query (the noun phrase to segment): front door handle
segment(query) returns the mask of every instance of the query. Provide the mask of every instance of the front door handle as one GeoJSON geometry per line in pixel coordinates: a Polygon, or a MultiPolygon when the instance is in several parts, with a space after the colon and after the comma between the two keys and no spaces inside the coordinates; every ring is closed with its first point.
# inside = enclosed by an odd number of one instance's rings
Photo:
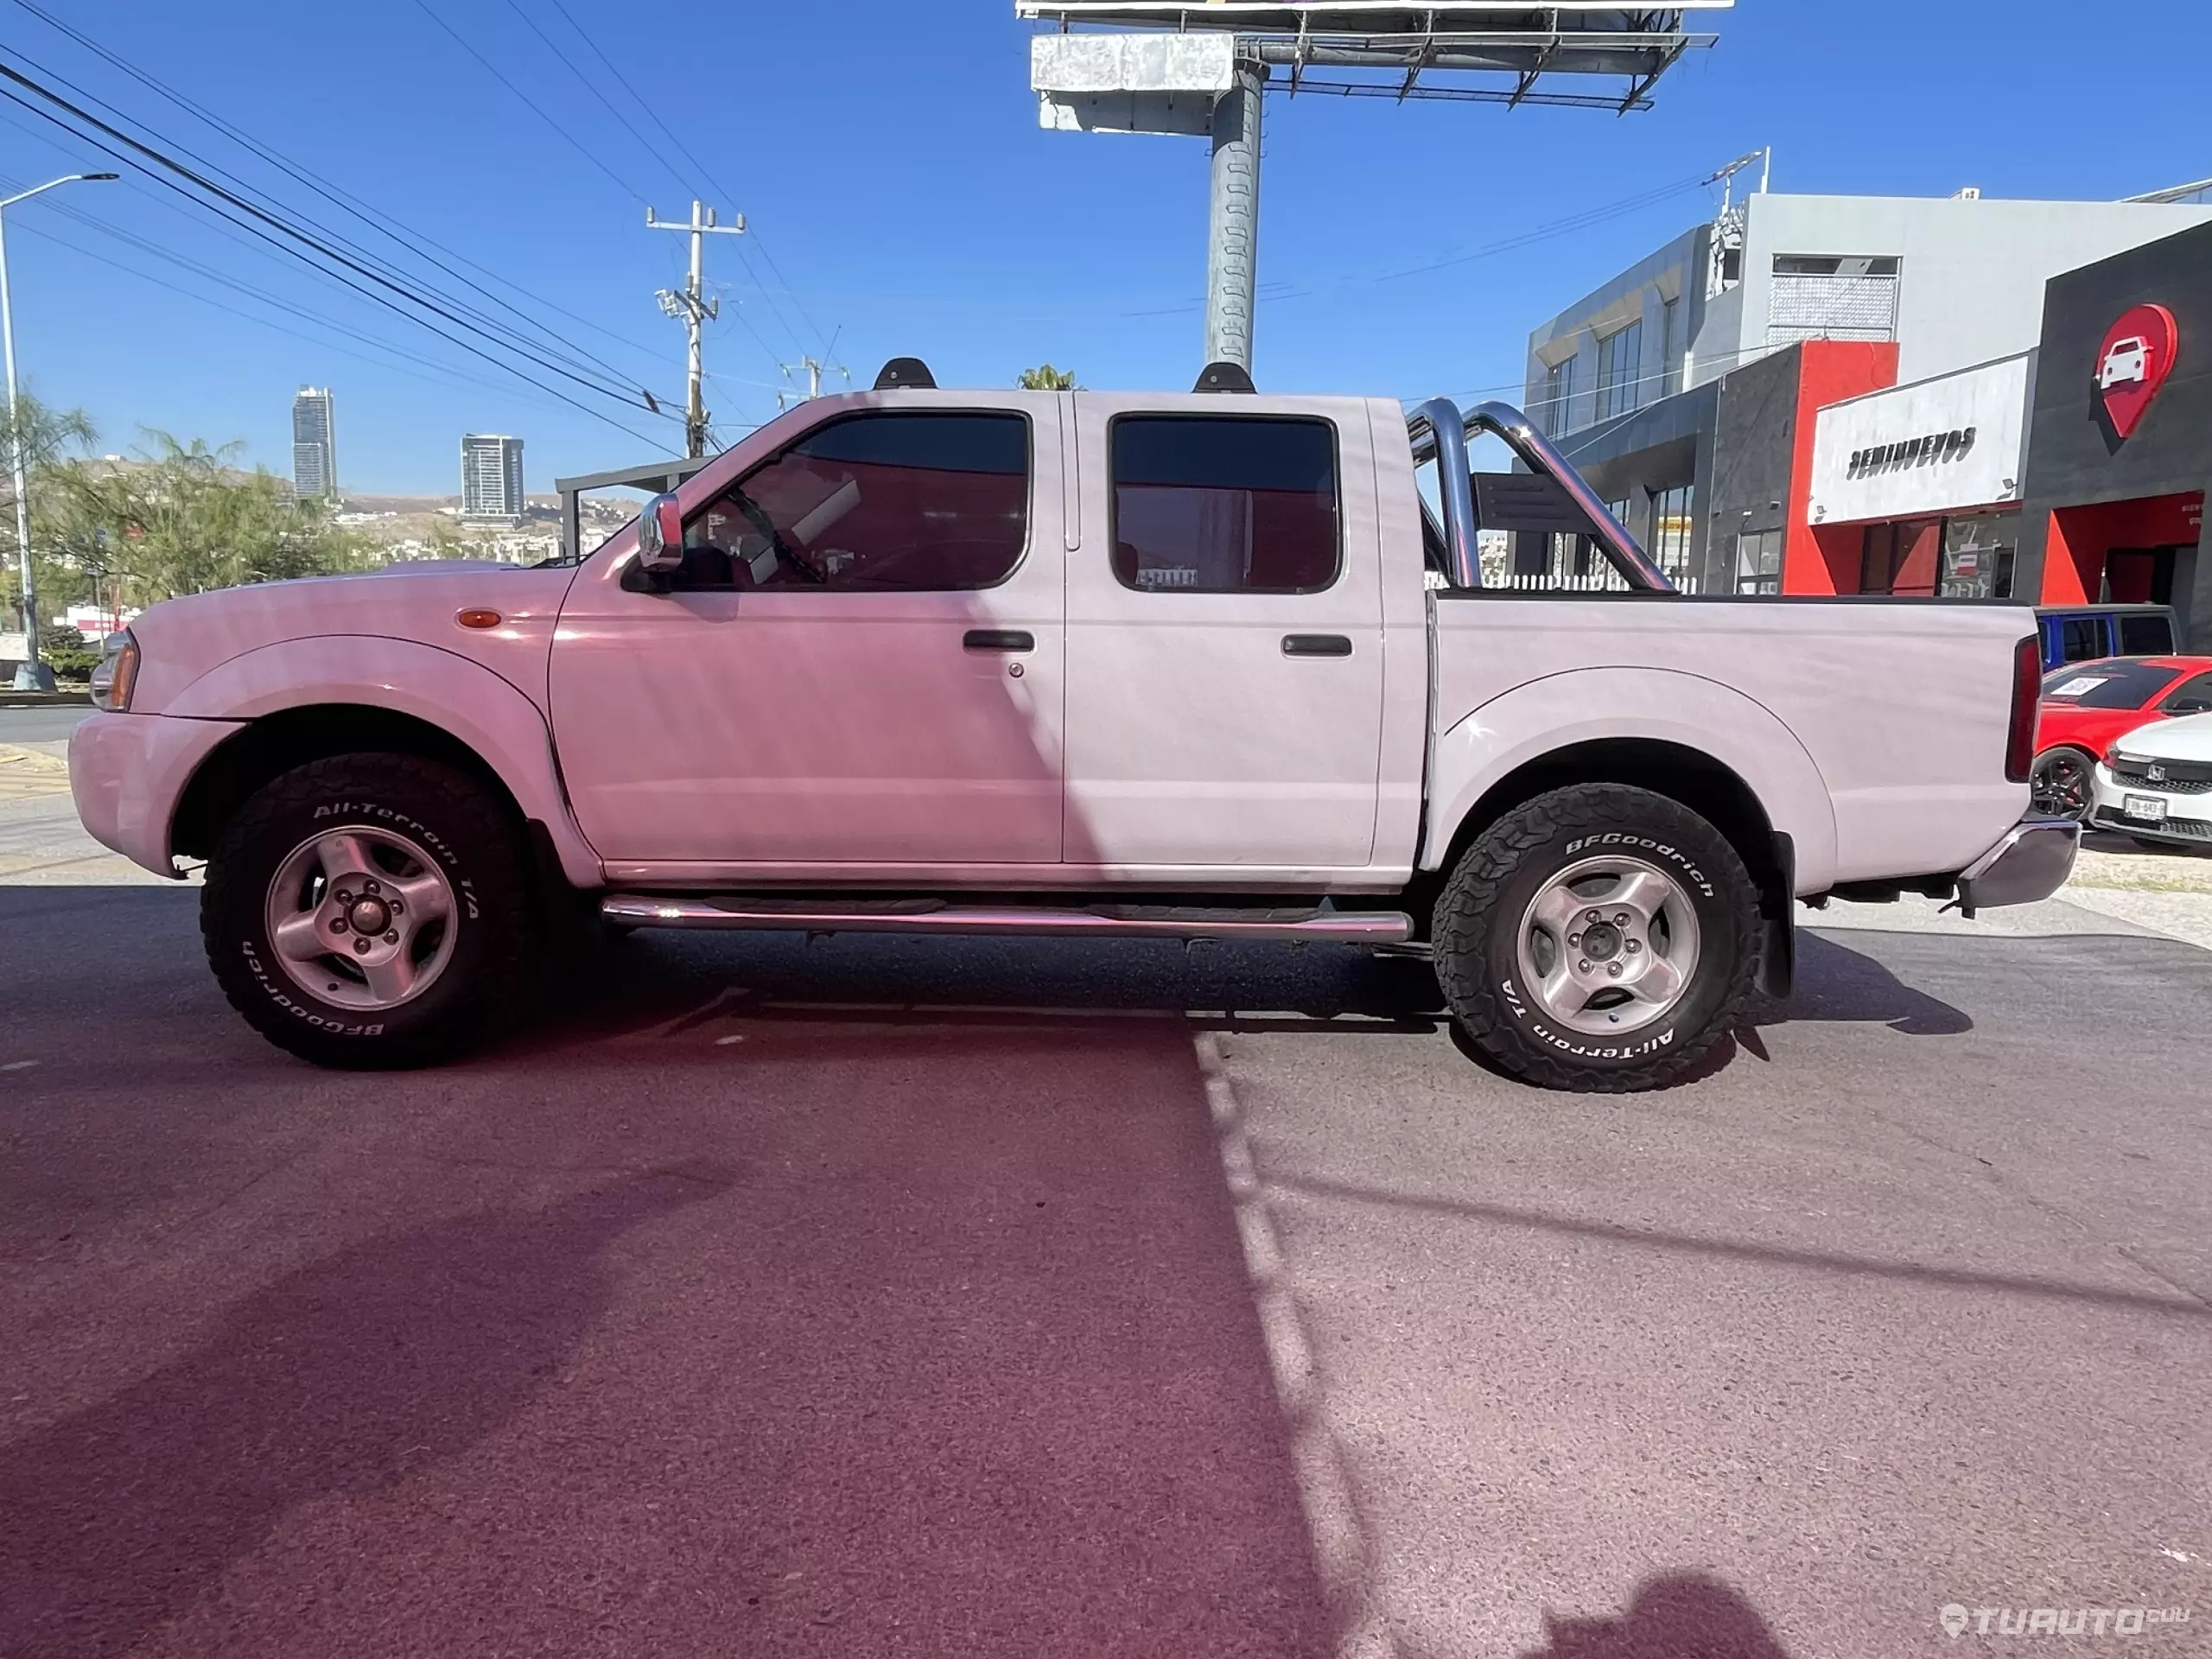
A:
{"type": "Polygon", "coordinates": [[[1344,658],[1352,655],[1352,640],[1343,635],[1294,633],[1282,637],[1281,648],[1284,656],[1298,657],[1344,658]]]}
{"type": "Polygon", "coordinates": [[[963,649],[973,651],[991,651],[1012,652],[1026,652],[1035,649],[1034,637],[1029,631],[976,629],[968,631],[963,636],[963,649]]]}

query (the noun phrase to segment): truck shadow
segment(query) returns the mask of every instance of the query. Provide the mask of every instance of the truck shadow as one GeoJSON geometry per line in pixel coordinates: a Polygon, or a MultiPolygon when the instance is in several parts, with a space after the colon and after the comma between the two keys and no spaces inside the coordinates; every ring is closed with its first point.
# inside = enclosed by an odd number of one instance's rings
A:
{"type": "Polygon", "coordinates": [[[0,1327],[16,1335],[0,1354],[0,1652],[48,1659],[121,1655],[519,1651],[1024,1656],[1325,1655],[1332,1630],[1189,1033],[1147,1009],[1030,1030],[1016,1020],[777,1017],[776,1041],[721,1047],[732,970],[787,996],[970,995],[1071,971],[928,950],[901,963],[838,950],[624,947],[512,1042],[441,1071],[363,1077],[302,1068],[238,1027],[198,972],[189,894],[137,889],[23,906],[0,889],[0,931],[18,919],[54,985],[0,962],[0,989],[44,1060],[0,1077],[0,1327]],[[140,941],[127,957],[50,955],[87,923],[140,941]],[[599,994],[618,1007],[613,1029],[579,1037],[565,1022],[599,994]]]}
{"type": "Polygon", "coordinates": [[[495,1210],[351,1246],[284,1275],[231,1306],[201,1346],[91,1406],[6,1444],[0,1460],[0,1650],[20,1659],[119,1654],[176,1611],[235,1560],[261,1546],[285,1513],[312,1499],[371,1494],[462,1453],[531,1408],[605,1312],[613,1281],[602,1258],[623,1233],[728,1189],[734,1174],[713,1166],[637,1174],[583,1192],[541,1211],[495,1210]]]}
{"type": "Polygon", "coordinates": [[[1627,1610],[1618,1617],[1561,1618],[1547,1613],[1545,1647],[1522,1656],[1522,1659],[1789,1659],[1789,1656],[1758,1611],[1738,1590],[1704,1573],[1678,1572],[1654,1577],[1638,1587],[1627,1610]]]}

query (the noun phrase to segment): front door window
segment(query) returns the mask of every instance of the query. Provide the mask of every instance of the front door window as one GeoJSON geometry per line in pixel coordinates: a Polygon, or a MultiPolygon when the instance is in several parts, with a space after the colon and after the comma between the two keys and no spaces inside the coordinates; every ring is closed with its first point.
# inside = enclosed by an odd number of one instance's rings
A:
{"type": "Polygon", "coordinates": [[[1028,427],[1014,414],[902,411],[857,415],[818,429],[731,486],[687,524],[683,563],[673,585],[690,591],[810,588],[856,592],[963,591],[993,587],[1004,581],[1020,562],[1027,541],[1028,427]]]}

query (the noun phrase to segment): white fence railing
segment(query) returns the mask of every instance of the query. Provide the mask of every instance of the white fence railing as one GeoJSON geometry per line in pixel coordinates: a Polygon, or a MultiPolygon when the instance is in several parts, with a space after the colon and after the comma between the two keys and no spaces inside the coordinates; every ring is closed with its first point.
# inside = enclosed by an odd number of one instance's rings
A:
{"type": "MultiPolygon", "coordinates": [[[[1484,572],[1484,588],[1519,592],[1569,594],[1624,593],[1630,590],[1628,582],[1609,566],[1580,574],[1570,571],[1551,571],[1533,573],[1484,572]]],[[[1694,594],[1703,592],[1702,583],[1694,573],[1669,571],[1669,578],[1682,593],[1694,594]]]]}

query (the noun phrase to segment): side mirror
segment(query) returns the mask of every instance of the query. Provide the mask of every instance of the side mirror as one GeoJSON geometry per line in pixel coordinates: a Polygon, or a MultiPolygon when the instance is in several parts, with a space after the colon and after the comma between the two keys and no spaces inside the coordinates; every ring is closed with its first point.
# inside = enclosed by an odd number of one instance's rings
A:
{"type": "Polygon", "coordinates": [[[638,542],[639,569],[654,574],[671,574],[681,568],[683,554],[683,531],[677,496],[665,493],[652,498],[639,516],[638,542]]]}

